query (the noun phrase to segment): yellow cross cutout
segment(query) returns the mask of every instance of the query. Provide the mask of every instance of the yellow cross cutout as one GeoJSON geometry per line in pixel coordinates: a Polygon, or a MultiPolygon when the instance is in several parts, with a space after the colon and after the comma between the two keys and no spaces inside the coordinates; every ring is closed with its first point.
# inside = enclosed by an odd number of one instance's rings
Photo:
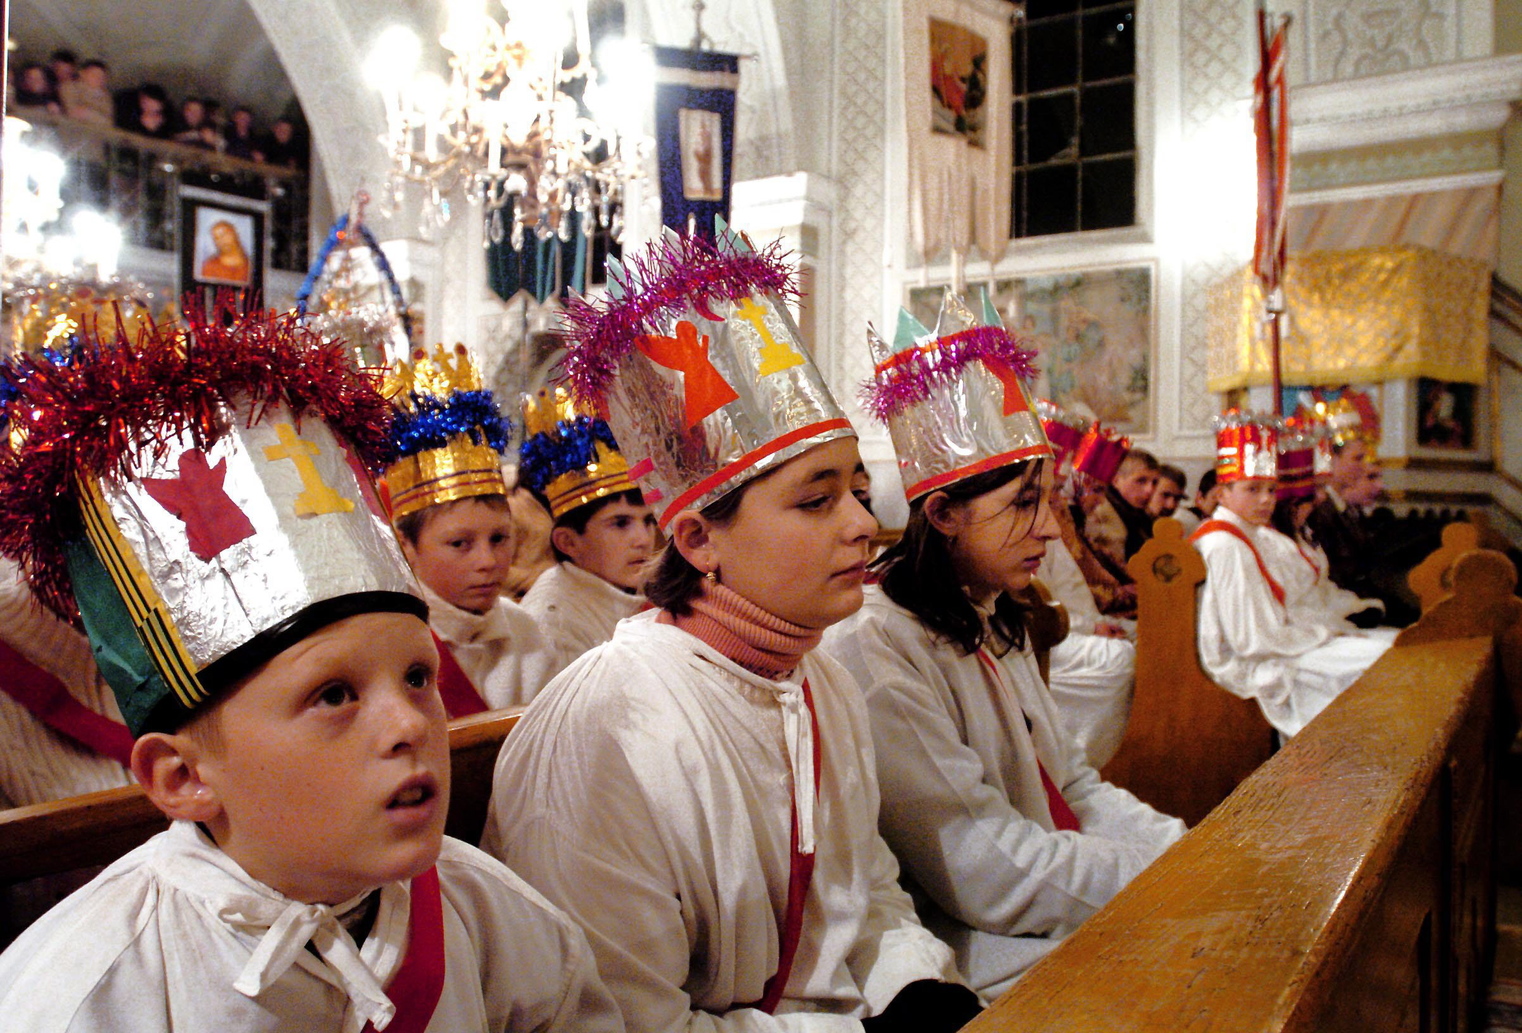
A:
{"type": "Polygon", "coordinates": [[[757,375],[763,377],[802,364],[805,360],[802,355],[785,343],[776,341],[765,322],[766,310],[755,302],[754,298],[748,297],[736,308],[736,314],[751,324],[761,336],[763,344],[760,350],[760,364],[757,375]]]}
{"type": "Polygon", "coordinates": [[[348,512],[354,509],[353,501],[345,498],[324,482],[312,458],[321,452],[316,443],[299,439],[291,423],[280,423],[275,426],[282,444],[263,448],[265,456],[271,462],[289,458],[294,462],[303,485],[303,491],[295,497],[295,515],[300,516],[348,512]]]}

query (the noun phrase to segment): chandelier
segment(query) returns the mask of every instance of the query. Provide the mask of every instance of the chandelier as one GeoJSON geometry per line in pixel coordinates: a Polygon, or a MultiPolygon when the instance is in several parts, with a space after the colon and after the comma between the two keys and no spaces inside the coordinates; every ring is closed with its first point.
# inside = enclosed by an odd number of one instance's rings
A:
{"type": "MultiPolygon", "coordinates": [[[[640,90],[631,82],[600,83],[591,59],[587,0],[500,0],[507,18],[500,24],[482,10],[481,0],[465,0],[453,9],[440,42],[448,53],[448,80],[434,73],[413,74],[419,45],[408,29],[392,28],[381,35],[367,65],[367,75],[385,99],[393,207],[400,207],[407,182],[422,184],[432,203],[430,214],[440,224],[449,218],[449,198],[458,188],[472,204],[484,205],[486,240],[521,247],[527,235],[569,241],[575,230],[571,214],[579,215],[583,233],[603,226],[621,240],[623,183],[637,175],[646,145],[641,135],[640,90]]],[[[638,78],[639,64],[626,41],[616,39],[603,48],[626,78],[638,78]]]]}

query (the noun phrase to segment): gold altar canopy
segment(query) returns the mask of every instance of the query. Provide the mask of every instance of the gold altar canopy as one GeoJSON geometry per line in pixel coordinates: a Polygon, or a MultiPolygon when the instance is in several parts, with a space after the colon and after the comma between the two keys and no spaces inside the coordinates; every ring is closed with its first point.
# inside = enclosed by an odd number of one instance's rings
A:
{"type": "MultiPolygon", "coordinates": [[[[1486,377],[1487,326],[1491,273],[1487,263],[1408,245],[1291,254],[1284,282],[1286,299],[1281,356],[1283,381],[1288,384],[1329,385],[1423,377],[1480,384],[1486,377]]],[[[1247,267],[1215,286],[1210,299],[1208,388],[1216,393],[1271,381],[1270,359],[1261,292],[1247,267]]]]}

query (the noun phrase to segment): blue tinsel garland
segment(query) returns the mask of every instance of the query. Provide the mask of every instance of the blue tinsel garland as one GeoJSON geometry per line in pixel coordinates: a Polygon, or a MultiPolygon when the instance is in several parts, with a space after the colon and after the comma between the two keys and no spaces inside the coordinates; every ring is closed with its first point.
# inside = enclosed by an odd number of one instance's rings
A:
{"type": "Polygon", "coordinates": [[[596,442],[601,442],[610,449],[616,450],[618,445],[606,421],[578,415],[575,419],[558,421],[554,433],[538,433],[520,445],[519,482],[541,494],[552,480],[572,471],[585,468],[596,459],[596,442]]]}
{"type": "Polygon", "coordinates": [[[467,433],[475,444],[486,443],[501,455],[506,453],[510,431],[510,424],[501,417],[492,393],[486,390],[456,392],[443,401],[433,396],[413,396],[415,412],[397,412],[391,427],[391,439],[400,456],[411,456],[427,450],[445,447],[450,439],[467,433]]]}

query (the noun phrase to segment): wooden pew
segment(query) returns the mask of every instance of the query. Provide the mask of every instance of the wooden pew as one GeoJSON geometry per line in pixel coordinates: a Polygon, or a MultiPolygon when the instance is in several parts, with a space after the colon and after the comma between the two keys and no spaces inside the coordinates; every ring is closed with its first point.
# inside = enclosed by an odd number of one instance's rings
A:
{"type": "Polygon", "coordinates": [[[1102,770],[1103,778],[1130,791],[1158,809],[1195,826],[1274,752],[1274,734],[1256,702],[1242,699],[1217,686],[1200,666],[1196,642],[1197,586],[1205,579],[1205,566],[1197,551],[1183,536],[1181,523],[1166,517],[1155,522],[1154,536],[1127,564],[1137,584],[1139,612],[1135,686],[1129,721],[1117,753],[1102,770]]]}
{"type": "Polygon", "coordinates": [[[1454,569],[1455,594],[1400,636],[1395,647],[1202,822],[1033,969],[1001,1000],[966,1028],[971,1033],[1095,1030],[1156,1031],[1455,1031],[1475,1029],[1492,937],[1495,766],[1511,729],[1496,720],[1496,632],[1514,634],[1517,611],[1494,613],[1516,578],[1505,556],[1480,551],[1464,557],[1454,569]]]}
{"type": "MultiPolygon", "coordinates": [[[[109,864],[169,825],[139,787],[135,785],[0,812],[0,885],[8,885],[43,876],[109,864]]],[[[475,844],[484,826],[494,764],[503,741],[521,715],[522,708],[508,708],[450,721],[451,793],[445,832],[475,844]]]]}
{"type": "Polygon", "coordinates": [[[1465,521],[1456,521],[1443,527],[1441,533],[1441,545],[1407,573],[1407,583],[1420,602],[1420,609],[1424,613],[1451,591],[1450,573],[1458,557],[1479,547],[1480,529],[1475,525],[1465,521]]]}

